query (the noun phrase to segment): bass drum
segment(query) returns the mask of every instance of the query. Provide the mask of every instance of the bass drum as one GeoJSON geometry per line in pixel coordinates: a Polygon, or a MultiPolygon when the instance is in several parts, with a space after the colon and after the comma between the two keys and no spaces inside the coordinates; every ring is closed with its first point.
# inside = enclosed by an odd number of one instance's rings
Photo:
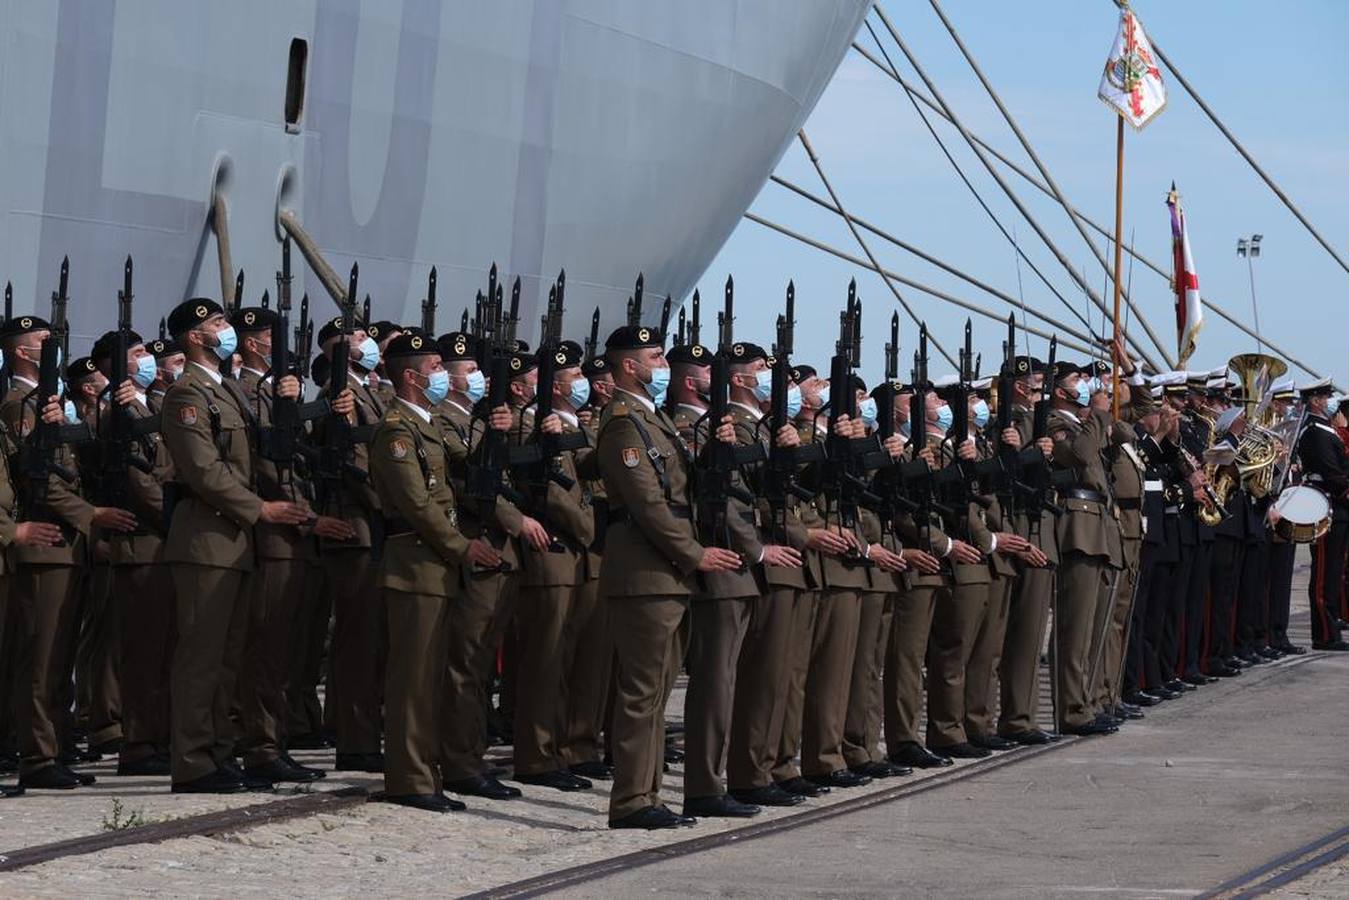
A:
{"type": "Polygon", "coordinates": [[[1284,488],[1274,505],[1281,517],[1274,527],[1275,533],[1284,540],[1299,543],[1311,543],[1317,541],[1329,530],[1332,516],[1331,503],[1324,493],[1306,484],[1284,488]]]}

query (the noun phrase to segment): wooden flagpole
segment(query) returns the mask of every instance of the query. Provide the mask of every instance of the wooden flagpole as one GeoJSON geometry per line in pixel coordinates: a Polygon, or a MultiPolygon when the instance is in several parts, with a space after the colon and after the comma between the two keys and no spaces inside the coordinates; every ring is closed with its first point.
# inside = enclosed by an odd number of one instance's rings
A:
{"type": "MultiPolygon", "coordinates": [[[[1122,216],[1124,157],[1124,117],[1117,114],[1117,162],[1115,204],[1115,239],[1114,244],[1113,339],[1116,345],[1120,344],[1123,336],[1121,332],[1121,283],[1122,261],[1122,216]]],[[[1112,416],[1118,420],[1120,415],[1120,393],[1118,387],[1121,373],[1119,361],[1112,347],[1112,416]]]]}

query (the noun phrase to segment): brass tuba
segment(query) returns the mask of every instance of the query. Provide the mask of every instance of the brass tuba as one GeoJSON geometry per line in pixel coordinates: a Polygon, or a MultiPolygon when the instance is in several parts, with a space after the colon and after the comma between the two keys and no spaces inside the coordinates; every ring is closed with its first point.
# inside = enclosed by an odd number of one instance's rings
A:
{"type": "Polygon", "coordinates": [[[1268,495],[1272,489],[1275,466],[1283,450],[1283,440],[1276,431],[1277,415],[1270,401],[1270,389],[1274,381],[1287,371],[1287,365],[1281,360],[1265,354],[1249,353],[1235,356],[1229,360],[1229,369],[1235,373],[1241,385],[1242,396],[1241,401],[1245,408],[1245,426],[1236,450],[1234,465],[1244,487],[1253,496],[1259,498],[1268,495]]]}

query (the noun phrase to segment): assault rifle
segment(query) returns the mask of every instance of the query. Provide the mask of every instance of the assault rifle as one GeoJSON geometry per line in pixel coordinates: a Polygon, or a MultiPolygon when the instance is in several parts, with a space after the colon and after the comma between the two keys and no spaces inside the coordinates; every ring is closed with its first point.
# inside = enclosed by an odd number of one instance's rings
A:
{"type": "Polygon", "coordinates": [[[888,533],[900,511],[915,511],[919,506],[908,498],[906,483],[925,474],[926,466],[922,463],[899,463],[891,458],[884,444],[896,433],[895,414],[895,402],[900,386],[898,382],[899,350],[899,318],[897,312],[892,314],[890,338],[885,347],[885,363],[884,380],[877,390],[877,434],[881,447],[867,456],[867,469],[873,470],[872,491],[881,501],[876,510],[883,529],[888,533]]]}
{"type": "Polygon", "coordinates": [[[102,417],[98,418],[100,430],[98,493],[104,505],[124,507],[127,499],[126,472],[133,466],[147,474],[153,468],[146,454],[138,455],[132,452],[132,444],[146,435],[158,430],[158,421],[155,417],[136,418],[131,409],[116,402],[115,395],[128,378],[127,356],[132,345],[133,259],[128,255],[124,265],[124,282],[122,290],[118,292],[118,321],[110,353],[108,385],[104,391],[108,405],[109,433],[102,433],[102,417]]]}
{"type": "MultiPolygon", "coordinates": [[[[245,282],[245,271],[241,268],[237,274],[234,293],[232,298],[224,298],[222,305],[223,313],[226,320],[230,320],[243,302],[245,282]]],[[[233,378],[233,362],[232,354],[219,361],[218,367],[223,378],[233,378]]]]}
{"type": "Polygon", "coordinates": [[[335,499],[340,496],[342,480],[348,476],[361,483],[368,479],[368,473],[354,464],[354,449],[356,444],[369,441],[373,430],[370,425],[358,428],[350,423],[345,416],[335,411],[339,396],[348,387],[350,366],[350,345],[355,326],[355,299],[357,295],[359,268],[357,263],[352,264],[347,292],[339,302],[341,323],[340,334],[328,357],[327,378],[324,390],[326,413],[323,423],[323,438],[318,450],[316,473],[328,497],[335,499]]]}
{"type": "Polygon", "coordinates": [[[594,311],[591,321],[590,331],[584,346],[584,362],[588,363],[597,357],[598,351],[598,340],[600,321],[600,311],[597,307],[594,311]]]}
{"type": "Polygon", "coordinates": [[[310,377],[310,360],[312,351],[313,335],[313,325],[309,312],[309,299],[306,291],[302,296],[300,307],[300,319],[294,331],[294,336],[296,351],[294,362],[296,375],[301,379],[302,387],[305,380],[310,377]]]}
{"type": "MultiPolygon", "coordinates": [[[[699,462],[697,478],[698,510],[709,541],[714,545],[731,549],[730,534],[727,522],[729,500],[733,497],[751,506],[756,502],[754,496],[733,484],[733,475],[741,463],[762,459],[762,449],[756,445],[743,447],[717,440],[716,432],[727,413],[729,401],[729,369],[734,343],[734,279],[728,275],[724,293],[724,310],[718,316],[718,350],[711,362],[709,407],[700,422],[705,422],[706,447],[699,453],[694,449],[699,462]]],[[[695,441],[700,434],[695,425],[695,441]]]]}
{"type": "MultiPolygon", "coordinates": [[[[832,513],[840,530],[856,528],[860,506],[876,506],[881,501],[871,490],[865,479],[865,457],[876,449],[875,437],[852,438],[838,433],[840,420],[846,417],[850,422],[857,419],[857,401],[853,370],[860,365],[861,345],[861,305],[856,293],[856,285],[854,279],[849,283],[846,308],[840,315],[840,331],[830,369],[830,399],[826,447],[827,459],[823,469],[823,492],[827,500],[826,523],[832,513]]],[[[844,560],[857,565],[865,558],[851,545],[844,560]]]]}
{"type": "Polygon", "coordinates": [[[695,345],[701,343],[700,293],[695,289],[692,300],[692,310],[689,325],[688,339],[690,345],[695,345]]]}
{"type": "MultiPolygon", "coordinates": [[[[276,273],[278,293],[277,308],[271,331],[271,362],[268,373],[271,378],[272,399],[271,424],[259,431],[259,449],[262,456],[276,464],[283,486],[287,481],[296,457],[303,452],[304,423],[319,418],[330,411],[329,401],[323,398],[307,403],[280,395],[279,383],[282,378],[296,373],[291,348],[290,312],[291,308],[291,243],[288,235],[282,243],[282,269],[276,273]]],[[[302,341],[309,324],[305,323],[295,331],[302,341]]],[[[307,295],[302,301],[302,323],[307,317],[307,295]]],[[[335,397],[330,390],[328,396],[335,397]]]]}
{"type": "Polygon", "coordinates": [[[498,495],[519,506],[523,504],[523,498],[506,482],[504,475],[510,464],[510,450],[507,433],[490,427],[491,412],[508,402],[511,375],[510,362],[514,351],[520,299],[520,278],[516,278],[513,284],[509,312],[503,313],[502,287],[497,280],[497,268],[494,263],[489,272],[488,294],[480,305],[483,315],[478,324],[481,333],[480,350],[483,355],[482,366],[488,373],[489,389],[486,401],[475,410],[475,418],[483,421],[484,433],[475,450],[466,474],[466,494],[482,507],[481,517],[487,521],[494,511],[498,495]]]}
{"type": "Polygon", "coordinates": [[[824,444],[811,441],[794,448],[777,446],[776,436],[781,427],[793,424],[787,408],[790,385],[790,357],[794,348],[795,302],[794,282],[789,281],[786,291],[785,313],[777,316],[769,415],[759,423],[767,426],[770,432],[768,436],[767,497],[776,523],[780,523],[781,532],[773,539],[785,542],[790,500],[793,496],[806,502],[813,498],[814,492],[798,484],[796,475],[801,465],[824,460],[824,444]]]}
{"type": "Polygon", "coordinates": [[[428,278],[427,297],[422,301],[421,312],[421,330],[426,339],[435,340],[437,301],[436,295],[437,281],[437,269],[433,266],[430,271],[428,278]]]}

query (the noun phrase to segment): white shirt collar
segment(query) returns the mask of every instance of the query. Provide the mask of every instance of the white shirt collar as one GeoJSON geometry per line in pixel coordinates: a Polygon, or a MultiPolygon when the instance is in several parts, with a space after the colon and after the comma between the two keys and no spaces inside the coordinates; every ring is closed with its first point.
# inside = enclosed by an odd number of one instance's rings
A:
{"type": "Polygon", "coordinates": [[[1078,416],[1069,410],[1065,409],[1060,409],[1056,411],[1061,415],[1067,418],[1074,423],[1080,424],[1081,420],[1078,416]]]}
{"type": "Polygon", "coordinates": [[[270,376],[265,372],[259,371],[247,366],[242,367],[242,371],[251,373],[257,376],[260,382],[265,382],[270,380],[270,376]]]}
{"type": "Polygon", "coordinates": [[[194,365],[206,373],[218,384],[223,384],[223,377],[219,371],[203,365],[192,360],[189,364],[194,365]]]}
{"type": "Polygon", "coordinates": [[[447,397],[444,402],[452,406],[464,414],[471,416],[472,414],[472,410],[460,404],[451,397],[447,397]]]}
{"type": "Polygon", "coordinates": [[[756,423],[763,418],[764,414],[762,410],[737,401],[729,401],[729,405],[737,406],[748,412],[756,423]]]}
{"type": "Polygon", "coordinates": [[[553,411],[564,421],[575,427],[579,427],[579,420],[575,413],[566,410],[556,409],[553,411]]]}
{"type": "Polygon", "coordinates": [[[637,400],[649,411],[655,413],[656,409],[654,402],[649,398],[616,386],[615,390],[637,400]]]}
{"type": "Polygon", "coordinates": [[[148,405],[146,393],[138,390],[135,394],[136,399],[143,405],[148,405]]]}
{"type": "Polygon", "coordinates": [[[432,421],[431,413],[427,410],[398,396],[397,401],[408,409],[414,411],[424,422],[429,423],[432,421]]]}
{"type": "Polygon", "coordinates": [[[32,387],[36,387],[37,383],[25,377],[16,375],[12,375],[12,380],[21,382],[32,387]]]}

